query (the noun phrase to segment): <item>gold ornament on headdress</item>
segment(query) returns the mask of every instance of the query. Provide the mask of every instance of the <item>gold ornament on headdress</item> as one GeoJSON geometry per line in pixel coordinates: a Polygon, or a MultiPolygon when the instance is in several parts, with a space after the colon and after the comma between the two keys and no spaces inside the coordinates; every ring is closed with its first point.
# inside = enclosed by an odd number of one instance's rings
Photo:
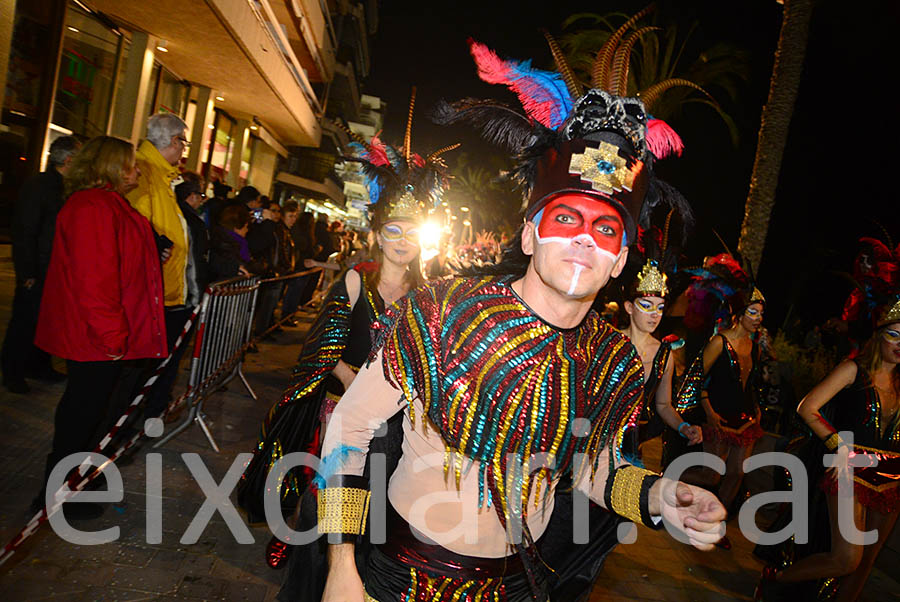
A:
{"type": "Polygon", "coordinates": [[[608,194],[625,189],[631,192],[635,177],[635,172],[628,168],[627,163],[623,158],[619,156],[617,147],[603,141],[598,148],[587,147],[583,154],[574,153],[570,161],[569,172],[574,175],[579,175],[582,181],[592,183],[592,189],[608,194]]]}
{"type": "Polygon", "coordinates": [[[650,260],[643,267],[637,278],[638,284],[635,290],[642,296],[656,296],[665,297],[668,292],[666,284],[666,276],[658,269],[656,261],[650,260]]]}
{"type": "Polygon", "coordinates": [[[438,171],[446,184],[447,176],[442,173],[447,167],[441,155],[460,146],[458,143],[444,147],[433,153],[423,160],[412,152],[411,145],[411,135],[416,95],[416,87],[412,86],[408,115],[403,145],[399,150],[406,165],[406,182],[402,193],[397,197],[385,201],[386,206],[382,205],[384,213],[384,220],[403,219],[418,221],[423,220],[427,215],[427,202],[435,192],[428,189],[422,191],[423,184],[418,191],[410,181],[413,170],[429,168],[438,171]]]}
{"type": "Polygon", "coordinates": [[[893,304],[885,308],[878,320],[878,327],[897,322],[900,322],[900,297],[898,297],[893,304]]]}
{"type": "Polygon", "coordinates": [[[424,207],[415,197],[412,190],[407,189],[395,202],[388,204],[388,209],[386,221],[397,219],[406,219],[415,221],[424,217],[424,207]]]}
{"type": "Polygon", "coordinates": [[[749,304],[758,303],[765,303],[765,298],[761,292],[758,288],[754,287],[753,291],[750,298],[749,304]]]}

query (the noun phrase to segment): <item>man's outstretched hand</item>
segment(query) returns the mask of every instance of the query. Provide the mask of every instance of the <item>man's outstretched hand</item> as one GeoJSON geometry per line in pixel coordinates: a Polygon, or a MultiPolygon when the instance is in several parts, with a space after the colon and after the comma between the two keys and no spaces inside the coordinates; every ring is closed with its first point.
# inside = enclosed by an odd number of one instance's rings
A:
{"type": "Polygon", "coordinates": [[[701,550],[711,550],[713,546],[725,533],[726,510],[717,497],[707,490],[681,482],[663,478],[657,481],[651,488],[649,495],[649,506],[650,514],[656,516],[662,515],[663,519],[684,535],[690,544],[701,550]]]}

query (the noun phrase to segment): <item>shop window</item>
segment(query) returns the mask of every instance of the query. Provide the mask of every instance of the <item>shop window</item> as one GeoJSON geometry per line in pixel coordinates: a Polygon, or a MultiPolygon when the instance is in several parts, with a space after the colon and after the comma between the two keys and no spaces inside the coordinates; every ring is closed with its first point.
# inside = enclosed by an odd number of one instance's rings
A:
{"type": "Polygon", "coordinates": [[[231,155],[233,151],[234,143],[232,132],[235,122],[232,118],[222,111],[216,109],[213,134],[207,142],[204,152],[207,160],[202,171],[208,181],[220,180],[224,182],[229,168],[231,155]]]}
{"type": "Polygon", "coordinates": [[[120,48],[120,36],[75,4],[69,4],[67,12],[57,91],[54,105],[52,121],[59,128],[88,137],[105,134],[107,130],[112,98],[113,85],[120,48]]]}
{"type": "Polygon", "coordinates": [[[163,111],[171,113],[181,117],[185,116],[186,109],[189,90],[189,85],[187,85],[172,73],[163,67],[160,72],[154,113],[163,111]]]}

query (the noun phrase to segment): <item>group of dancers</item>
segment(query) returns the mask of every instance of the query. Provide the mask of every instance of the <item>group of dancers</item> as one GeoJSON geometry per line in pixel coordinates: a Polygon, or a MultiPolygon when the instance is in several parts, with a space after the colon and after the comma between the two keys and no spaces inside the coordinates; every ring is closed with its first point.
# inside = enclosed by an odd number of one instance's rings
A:
{"type": "MultiPolygon", "coordinates": [[[[642,99],[625,97],[610,53],[599,52],[591,89],[583,89],[550,39],[558,72],[537,71],[526,61],[503,60],[484,45],[470,42],[481,79],[511,88],[525,112],[491,101],[469,99],[439,106],[435,114],[441,124],[472,124],[517,158],[513,175],[524,189],[524,223],[497,262],[439,280],[423,280],[417,231],[448,182],[442,149],[424,157],[411,151],[412,102],[403,146],[394,149],[377,138],[353,143],[370,187],[372,229],[377,243],[374,260],[349,269],[335,282],[309,332],[287,390],[265,418],[256,452],[241,481],[238,500],[250,523],[264,522],[264,496],[277,494],[292,530],[318,529],[323,538],[298,546],[288,537],[274,537],[265,550],[269,565],[288,568],[280,599],[318,601],[585,600],[626,520],[677,533],[697,549],[729,548],[724,525],[741,502],[742,465],[763,433],[755,390],[759,380],[760,330],[766,303],[750,272],[728,253],[708,258],[699,268],[680,271],[685,299],[717,324],[716,332],[678,375],[675,352],[684,341],[673,335],[656,338],[676,272],[679,246],[692,219],[686,201],[654,173],[654,162],[681,151],[677,134],[650,115],[642,99]],[[683,447],[700,446],[726,462],[721,480],[676,482],[642,466],[640,444],[663,434],[666,463],[683,447]],[[287,453],[305,451],[322,458],[318,472],[302,467],[278,473],[276,492],[266,492],[267,475],[287,453]],[[616,286],[627,324],[620,330],[600,318],[594,306],[616,286]],[[587,541],[574,541],[572,524],[588,507],[587,541]]],[[[798,411],[821,448],[808,464],[821,466],[822,452],[836,453],[837,465],[817,482],[814,495],[829,511],[810,517],[831,522],[830,540],[787,543],[759,554],[768,560],[755,595],[760,599],[782,599],[788,588],[854,600],[896,518],[898,481],[855,472],[852,517],[860,530],[878,528],[878,542],[864,546],[844,542],[836,523],[837,485],[854,455],[900,452],[900,308],[895,270],[888,270],[858,313],[873,333],[855,358],[843,362],[803,400],[798,411]],[[836,434],[851,430],[852,444],[836,434]]]]}

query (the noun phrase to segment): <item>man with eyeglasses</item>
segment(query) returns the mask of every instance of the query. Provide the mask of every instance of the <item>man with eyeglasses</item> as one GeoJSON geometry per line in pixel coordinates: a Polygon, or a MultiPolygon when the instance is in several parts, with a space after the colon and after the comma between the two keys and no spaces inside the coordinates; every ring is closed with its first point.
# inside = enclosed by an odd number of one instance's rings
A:
{"type": "MultiPolygon", "coordinates": [[[[175,341],[191,313],[188,268],[191,246],[188,223],[177,202],[173,184],[179,176],[178,164],[189,144],[187,137],[187,125],[180,117],[169,113],[160,113],[150,117],[147,126],[147,137],[140,144],[136,154],[141,175],[138,181],[138,187],[126,196],[136,210],[148,218],[157,236],[157,240],[161,250],[170,249],[163,265],[163,280],[166,330],[170,354],[175,341]]],[[[168,391],[161,387],[162,382],[158,381],[148,397],[145,417],[157,416],[164,410],[168,391]]]]}

